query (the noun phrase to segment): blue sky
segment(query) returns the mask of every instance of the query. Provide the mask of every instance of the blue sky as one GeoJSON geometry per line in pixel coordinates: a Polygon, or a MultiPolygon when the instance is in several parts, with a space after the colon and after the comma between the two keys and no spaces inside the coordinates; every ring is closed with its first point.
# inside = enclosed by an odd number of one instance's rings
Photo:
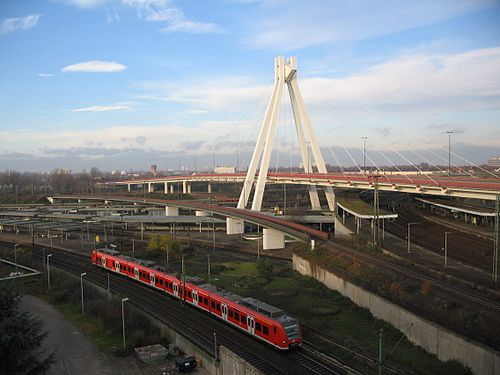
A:
{"type": "MultiPolygon", "coordinates": [[[[496,0],[373,1],[197,0],[75,0],[25,1],[3,0],[0,8],[0,169],[47,170],[64,167],[78,170],[95,166],[105,169],[147,168],[151,164],[172,168],[182,165],[211,165],[214,153],[218,164],[247,164],[273,82],[273,58],[278,55],[298,56],[299,84],[320,143],[324,150],[332,150],[342,162],[351,163],[344,148],[356,155],[362,145],[361,136],[368,136],[368,146],[375,162],[379,151],[387,153],[402,152],[421,155],[428,148],[440,154],[447,143],[446,131],[453,130],[453,149],[466,159],[479,164],[500,153],[500,2],[496,0]]],[[[293,133],[289,104],[285,99],[277,135],[276,164],[287,165],[295,160],[298,145],[293,133]]],[[[327,151],[324,158],[333,163],[334,155],[327,151]]],[[[429,156],[419,160],[436,160],[429,156]]]]}

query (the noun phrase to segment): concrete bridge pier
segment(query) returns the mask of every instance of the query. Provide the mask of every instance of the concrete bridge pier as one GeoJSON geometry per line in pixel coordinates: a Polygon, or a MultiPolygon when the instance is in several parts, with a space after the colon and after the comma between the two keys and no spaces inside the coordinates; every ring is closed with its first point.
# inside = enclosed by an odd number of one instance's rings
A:
{"type": "Polygon", "coordinates": [[[283,232],[274,229],[268,228],[263,228],[263,250],[283,249],[285,246],[285,236],[283,232]]]}
{"type": "Polygon", "coordinates": [[[127,184],[127,191],[130,192],[131,190],[131,184],[127,184]]]}
{"type": "Polygon", "coordinates": [[[226,220],[226,234],[242,234],[244,231],[244,220],[235,218],[227,217],[226,220]]]}
{"type": "Polygon", "coordinates": [[[191,194],[191,183],[188,181],[183,181],[183,194],[191,194]]]}
{"type": "Polygon", "coordinates": [[[168,194],[168,182],[164,182],[164,194],[168,194]]]}
{"type": "Polygon", "coordinates": [[[170,206],[165,206],[165,215],[168,216],[179,216],[179,209],[178,207],[170,206]]]}
{"type": "Polygon", "coordinates": [[[211,194],[212,192],[212,183],[210,182],[208,182],[207,189],[208,194],[211,194]]]}
{"type": "Polygon", "coordinates": [[[173,183],[171,186],[170,184],[170,194],[174,194],[175,192],[175,187],[173,183]]]}
{"type": "Polygon", "coordinates": [[[154,187],[152,183],[148,183],[148,193],[150,193],[154,192],[154,187]]]}

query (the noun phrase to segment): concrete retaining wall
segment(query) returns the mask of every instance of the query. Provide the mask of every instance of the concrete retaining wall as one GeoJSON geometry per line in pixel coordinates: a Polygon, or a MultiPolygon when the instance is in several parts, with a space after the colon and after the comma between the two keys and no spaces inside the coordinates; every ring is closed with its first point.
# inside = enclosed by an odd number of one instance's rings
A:
{"type": "Polygon", "coordinates": [[[500,375],[500,353],[478,343],[471,341],[436,324],[426,320],[384,299],[351,283],[320,267],[310,264],[309,260],[293,255],[293,269],[303,275],[310,276],[321,282],[329,288],[339,292],[359,306],[366,308],[376,317],[389,323],[401,331],[406,333],[408,340],[421,347],[430,353],[435,354],[441,361],[456,360],[471,368],[473,373],[483,375],[500,375]]]}
{"type": "Polygon", "coordinates": [[[262,375],[262,373],[249,364],[244,360],[225,347],[221,347],[219,352],[220,356],[220,367],[222,371],[221,375],[230,375],[234,374],[239,375],[262,375]]]}

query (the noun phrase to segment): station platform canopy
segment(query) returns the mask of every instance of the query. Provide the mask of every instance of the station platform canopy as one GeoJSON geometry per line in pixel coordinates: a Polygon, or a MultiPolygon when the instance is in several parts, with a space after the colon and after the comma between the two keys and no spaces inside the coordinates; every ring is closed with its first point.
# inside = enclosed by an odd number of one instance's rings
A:
{"type": "Polygon", "coordinates": [[[495,213],[493,209],[489,209],[485,207],[482,207],[464,204],[460,202],[437,199],[416,198],[416,200],[420,202],[449,210],[453,212],[460,212],[478,216],[489,217],[494,217],[495,213]]]}
{"type": "MultiPolygon", "coordinates": [[[[374,219],[374,207],[358,197],[348,196],[350,197],[345,197],[337,195],[337,204],[340,208],[349,213],[357,218],[362,219],[374,219]]],[[[379,219],[394,219],[398,217],[398,213],[394,213],[381,209],[379,211],[379,219]]]]}

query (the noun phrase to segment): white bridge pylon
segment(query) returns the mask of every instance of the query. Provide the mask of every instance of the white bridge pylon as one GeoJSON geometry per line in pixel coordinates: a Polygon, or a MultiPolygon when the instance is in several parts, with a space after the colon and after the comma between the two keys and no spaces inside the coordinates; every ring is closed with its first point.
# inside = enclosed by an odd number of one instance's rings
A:
{"type": "MultiPolygon", "coordinates": [[[[287,85],[297,134],[300,151],[305,173],[313,173],[312,162],[308,156],[310,148],[319,173],[327,173],[325,163],[312,128],[311,122],[305,107],[297,82],[297,57],[291,57],[286,60],[283,56],[275,57],[275,79],[273,92],[265,114],[264,121],[260,129],[257,142],[251,159],[237,207],[242,209],[246,208],[254,182],[259,162],[260,166],[251,208],[256,211],[261,211],[264,191],[268,173],[270,160],[275,137],[277,122],[279,117],[285,84],[287,85]]],[[[311,185],[309,189],[312,210],[320,210],[321,208],[316,185],[311,185]]],[[[324,190],[330,211],[335,211],[335,199],[332,187],[327,186],[324,190]]]]}

